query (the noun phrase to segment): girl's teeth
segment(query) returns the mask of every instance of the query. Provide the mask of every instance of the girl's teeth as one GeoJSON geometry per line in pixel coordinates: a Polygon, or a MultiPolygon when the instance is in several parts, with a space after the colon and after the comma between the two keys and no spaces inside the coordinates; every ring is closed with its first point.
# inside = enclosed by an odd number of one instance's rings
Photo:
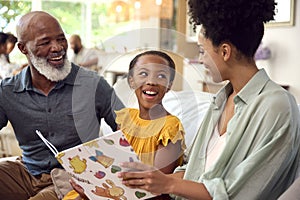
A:
{"type": "Polygon", "coordinates": [[[146,94],[153,95],[157,93],[153,91],[145,91],[146,94]]]}

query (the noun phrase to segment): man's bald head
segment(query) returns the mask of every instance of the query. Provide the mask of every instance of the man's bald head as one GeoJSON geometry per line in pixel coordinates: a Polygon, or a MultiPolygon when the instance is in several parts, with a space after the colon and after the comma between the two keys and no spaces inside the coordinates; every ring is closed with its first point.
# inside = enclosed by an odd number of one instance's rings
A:
{"type": "Polygon", "coordinates": [[[53,16],[46,12],[40,11],[33,11],[28,13],[21,17],[17,24],[16,31],[19,43],[20,42],[24,42],[24,43],[33,39],[33,33],[37,31],[38,30],[43,29],[47,23],[56,23],[60,27],[59,23],[56,18],[53,17],[53,16]]]}

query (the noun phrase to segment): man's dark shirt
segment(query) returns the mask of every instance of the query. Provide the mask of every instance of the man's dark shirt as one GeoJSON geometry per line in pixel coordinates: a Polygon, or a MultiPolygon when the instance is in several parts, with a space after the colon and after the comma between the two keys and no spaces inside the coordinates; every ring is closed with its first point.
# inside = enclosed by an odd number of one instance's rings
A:
{"type": "Polygon", "coordinates": [[[23,152],[22,158],[26,166],[32,175],[37,175],[44,173],[49,173],[55,167],[61,167],[54,156],[46,145],[42,141],[36,133],[36,130],[40,130],[44,137],[54,145],[58,151],[69,148],[98,137],[101,118],[104,118],[107,123],[111,126],[114,131],[117,128],[114,117],[114,110],[118,110],[124,107],[120,100],[116,96],[112,87],[106,81],[103,77],[99,77],[95,72],[89,71],[72,64],[72,69],[69,75],[63,80],[58,82],[47,96],[32,86],[31,76],[29,67],[24,69],[16,76],[2,80],[0,87],[0,128],[5,127],[9,120],[14,130],[16,137],[23,152]]]}

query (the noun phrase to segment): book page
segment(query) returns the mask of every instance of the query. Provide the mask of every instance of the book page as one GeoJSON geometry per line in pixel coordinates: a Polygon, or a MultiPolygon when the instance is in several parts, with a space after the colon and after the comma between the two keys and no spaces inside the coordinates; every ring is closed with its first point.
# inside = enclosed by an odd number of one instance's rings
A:
{"type": "Polygon", "coordinates": [[[83,188],[86,195],[91,199],[118,199],[123,200],[146,199],[154,196],[150,193],[139,189],[131,189],[122,184],[120,179],[115,174],[123,169],[118,165],[122,162],[140,162],[137,156],[123,135],[121,131],[118,131],[113,133],[96,139],[78,146],[63,151],[57,154],[57,158],[67,172],[69,172],[75,181],[83,188]]]}

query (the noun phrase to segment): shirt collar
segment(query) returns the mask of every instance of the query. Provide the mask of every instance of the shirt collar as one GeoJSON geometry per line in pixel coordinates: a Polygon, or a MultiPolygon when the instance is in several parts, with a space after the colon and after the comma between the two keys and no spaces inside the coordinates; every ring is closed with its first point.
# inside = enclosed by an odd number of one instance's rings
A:
{"type": "MultiPolygon", "coordinates": [[[[256,98],[254,97],[260,94],[266,84],[270,79],[266,73],[264,69],[260,69],[249,81],[236,96],[234,99],[235,103],[239,100],[238,99],[242,100],[244,103],[249,104],[252,100],[256,98]]],[[[220,109],[223,104],[231,93],[233,89],[231,84],[230,82],[224,86],[217,94],[213,96],[212,103],[216,106],[215,109],[220,109]]]]}
{"type": "Polygon", "coordinates": [[[225,101],[226,101],[227,97],[229,96],[233,89],[231,84],[230,82],[228,83],[222,88],[221,88],[219,92],[212,97],[212,102],[215,106],[215,109],[220,109],[225,101]]]}
{"type": "MultiPolygon", "coordinates": [[[[30,69],[30,67],[27,67],[19,73],[19,79],[17,80],[14,88],[14,92],[21,92],[25,90],[33,90],[31,74],[30,69]]],[[[78,85],[81,83],[77,81],[75,82],[79,67],[72,63],[72,67],[70,72],[66,78],[61,81],[58,82],[56,87],[61,86],[65,84],[74,85],[78,85]]]]}
{"type": "Polygon", "coordinates": [[[264,69],[260,69],[250,80],[242,89],[237,95],[241,100],[247,104],[249,104],[255,97],[259,95],[267,83],[270,79],[266,73],[264,69]]]}

